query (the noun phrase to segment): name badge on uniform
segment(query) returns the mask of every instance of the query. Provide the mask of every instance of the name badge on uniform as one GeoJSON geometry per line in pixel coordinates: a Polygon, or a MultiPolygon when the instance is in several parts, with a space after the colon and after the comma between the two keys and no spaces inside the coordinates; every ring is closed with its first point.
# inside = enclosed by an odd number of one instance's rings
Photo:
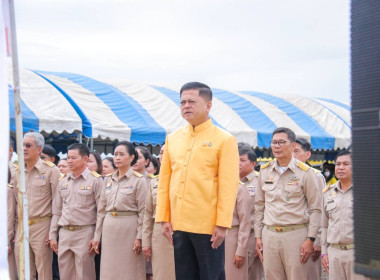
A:
{"type": "Polygon", "coordinates": [[[265,179],[265,183],[268,184],[273,184],[274,182],[274,178],[272,177],[268,177],[265,179]]]}
{"type": "Polygon", "coordinates": [[[124,186],[121,188],[126,189],[133,189],[133,186],[131,185],[126,185],[128,186],[124,186]]]}
{"type": "Polygon", "coordinates": [[[298,182],[291,181],[286,184],[288,185],[294,185],[298,186],[299,184],[299,182],[298,182]]]}
{"type": "Polygon", "coordinates": [[[91,186],[87,185],[83,186],[81,186],[80,189],[83,190],[91,190],[91,186]]]}

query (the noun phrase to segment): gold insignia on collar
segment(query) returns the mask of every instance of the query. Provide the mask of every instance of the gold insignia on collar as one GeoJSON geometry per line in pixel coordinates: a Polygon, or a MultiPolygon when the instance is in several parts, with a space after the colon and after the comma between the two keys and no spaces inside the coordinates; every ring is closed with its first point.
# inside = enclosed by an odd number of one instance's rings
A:
{"type": "Polygon", "coordinates": [[[261,165],[261,168],[259,169],[264,169],[268,167],[270,163],[270,162],[265,163],[267,164],[261,165]]]}
{"type": "Polygon", "coordinates": [[[98,178],[102,176],[97,173],[98,172],[92,171],[91,173],[94,177],[98,178]]]}
{"type": "Polygon", "coordinates": [[[136,171],[134,171],[134,175],[140,178],[144,176],[136,171]]]}

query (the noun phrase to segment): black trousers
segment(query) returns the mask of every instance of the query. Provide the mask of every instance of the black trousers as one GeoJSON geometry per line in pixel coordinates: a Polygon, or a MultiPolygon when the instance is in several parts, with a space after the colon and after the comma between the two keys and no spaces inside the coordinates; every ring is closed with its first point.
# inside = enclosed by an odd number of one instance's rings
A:
{"type": "Polygon", "coordinates": [[[174,251],[175,265],[176,279],[181,280],[225,280],[225,272],[224,268],[225,258],[225,251],[224,242],[216,249],[212,249],[211,244],[211,235],[205,234],[199,234],[180,231],[174,231],[173,237],[174,251]]]}

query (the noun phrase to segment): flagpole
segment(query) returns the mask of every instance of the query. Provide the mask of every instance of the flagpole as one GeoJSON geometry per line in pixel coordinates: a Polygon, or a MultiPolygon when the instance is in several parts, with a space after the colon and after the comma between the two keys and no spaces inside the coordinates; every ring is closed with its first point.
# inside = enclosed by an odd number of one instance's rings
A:
{"type": "Polygon", "coordinates": [[[25,182],[25,167],[23,151],[23,130],[21,110],[20,93],[19,67],[18,60],[17,44],[14,5],[14,0],[9,0],[9,1],[11,32],[11,43],[12,57],[13,79],[14,100],[15,110],[16,136],[16,143],[18,158],[18,190],[19,188],[18,197],[18,207],[21,212],[19,210],[19,229],[18,240],[20,244],[19,275],[19,280],[30,280],[29,247],[29,236],[28,213],[28,205],[25,182]]]}

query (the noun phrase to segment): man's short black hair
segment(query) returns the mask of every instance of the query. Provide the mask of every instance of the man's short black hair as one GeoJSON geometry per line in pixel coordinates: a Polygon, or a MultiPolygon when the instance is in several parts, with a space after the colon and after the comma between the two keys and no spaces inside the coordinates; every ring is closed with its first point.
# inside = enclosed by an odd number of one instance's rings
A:
{"type": "Polygon", "coordinates": [[[199,91],[199,96],[205,97],[207,100],[211,101],[212,99],[212,92],[210,88],[210,87],[205,84],[198,82],[190,82],[183,85],[180,90],[180,96],[181,96],[183,91],[187,90],[194,89],[199,91]]]}
{"type": "Polygon", "coordinates": [[[295,142],[300,145],[302,149],[304,152],[311,151],[311,146],[310,142],[307,139],[300,137],[298,138],[297,138],[295,142]]]}
{"type": "Polygon", "coordinates": [[[75,144],[71,144],[68,148],[68,152],[70,150],[78,150],[79,154],[83,157],[85,156],[89,157],[89,153],[90,153],[89,149],[86,145],[79,143],[73,143],[75,144]]]}
{"type": "Polygon", "coordinates": [[[296,136],[294,132],[290,129],[285,127],[278,127],[280,128],[275,129],[272,134],[272,139],[274,135],[280,133],[286,133],[291,143],[296,141],[296,136]]]}
{"type": "Polygon", "coordinates": [[[335,160],[336,161],[339,157],[349,155],[351,156],[351,152],[348,150],[344,150],[340,152],[339,152],[336,157],[335,160]]]}
{"type": "Polygon", "coordinates": [[[249,144],[240,142],[241,143],[238,143],[239,156],[245,155],[245,153],[250,161],[251,162],[256,162],[257,160],[257,156],[255,152],[253,150],[249,144]]]}
{"type": "Polygon", "coordinates": [[[54,159],[57,155],[56,150],[50,145],[49,144],[45,144],[43,148],[42,153],[43,153],[49,156],[50,157],[54,157],[54,159]]]}

